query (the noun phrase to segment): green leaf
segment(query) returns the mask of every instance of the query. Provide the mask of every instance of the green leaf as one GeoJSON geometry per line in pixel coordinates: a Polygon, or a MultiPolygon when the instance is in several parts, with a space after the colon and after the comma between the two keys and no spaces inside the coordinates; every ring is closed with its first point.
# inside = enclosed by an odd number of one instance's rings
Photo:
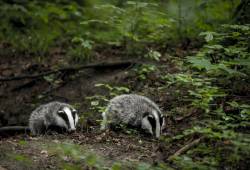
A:
{"type": "Polygon", "coordinates": [[[119,163],[114,163],[111,169],[114,170],[121,170],[122,169],[122,165],[119,163]]]}
{"type": "Polygon", "coordinates": [[[229,105],[235,108],[238,108],[239,106],[239,104],[235,101],[231,101],[233,102],[227,102],[229,105]]]}
{"type": "Polygon", "coordinates": [[[98,87],[105,86],[105,84],[99,83],[100,84],[95,84],[95,87],[98,87]]]}
{"type": "Polygon", "coordinates": [[[95,106],[99,105],[99,101],[92,101],[91,104],[91,106],[95,106]]]}
{"type": "Polygon", "coordinates": [[[42,77],[48,82],[53,83],[55,80],[55,75],[52,74],[50,75],[42,77]]]}
{"type": "Polygon", "coordinates": [[[227,72],[229,74],[234,74],[243,76],[247,76],[247,75],[236,70],[230,68],[225,65],[226,64],[220,63],[217,67],[217,68],[227,72]]]}
{"type": "Polygon", "coordinates": [[[207,42],[212,41],[214,37],[214,35],[217,33],[213,32],[203,32],[199,34],[201,35],[199,36],[205,36],[206,43],[207,42]]]}
{"type": "Polygon", "coordinates": [[[200,70],[204,69],[209,70],[213,69],[214,67],[208,59],[195,57],[189,57],[188,59],[188,63],[189,61],[192,65],[194,67],[200,70]]]}
{"type": "Polygon", "coordinates": [[[250,67],[250,58],[246,58],[248,59],[236,59],[231,61],[232,63],[233,61],[235,65],[239,65],[246,66],[250,67]]]}
{"type": "Polygon", "coordinates": [[[215,50],[223,49],[223,46],[219,44],[214,44],[216,45],[205,45],[204,47],[215,50]]]}
{"type": "Polygon", "coordinates": [[[86,158],[86,161],[88,165],[92,167],[96,164],[97,160],[97,157],[96,156],[91,154],[92,155],[88,155],[86,158]]]}

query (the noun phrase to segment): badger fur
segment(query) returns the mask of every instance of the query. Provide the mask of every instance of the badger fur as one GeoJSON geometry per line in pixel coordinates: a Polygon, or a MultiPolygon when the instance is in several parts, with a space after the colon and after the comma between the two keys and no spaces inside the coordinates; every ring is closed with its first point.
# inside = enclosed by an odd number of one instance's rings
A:
{"type": "Polygon", "coordinates": [[[103,119],[101,126],[101,130],[108,128],[109,124],[119,125],[120,124],[125,124],[130,125],[134,127],[138,127],[148,132],[158,138],[160,137],[161,131],[165,123],[165,119],[160,110],[158,106],[152,101],[149,98],[142,96],[134,94],[129,94],[125,95],[121,95],[111,99],[104,113],[102,113],[103,119]]]}
{"type": "Polygon", "coordinates": [[[30,116],[29,121],[29,126],[30,130],[33,135],[38,135],[46,132],[51,127],[57,127],[65,129],[67,132],[71,132],[76,130],[76,125],[78,122],[78,118],[79,118],[76,112],[77,112],[71,105],[64,103],[58,102],[54,101],[56,102],[51,102],[40,106],[33,111],[30,116]]]}

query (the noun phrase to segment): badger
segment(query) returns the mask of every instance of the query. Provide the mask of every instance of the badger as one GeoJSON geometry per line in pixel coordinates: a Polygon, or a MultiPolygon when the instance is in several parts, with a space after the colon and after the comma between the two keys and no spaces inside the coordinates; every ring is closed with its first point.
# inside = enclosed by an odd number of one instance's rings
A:
{"type": "Polygon", "coordinates": [[[55,101],[40,106],[33,111],[30,116],[29,121],[29,126],[30,130],[33,135],[38,135],[44,133],[49,129],[58,128],[64,129],[68,132],[72,132],[76,130],[76,126],[79,118],[76,110],[71,105],[64,103],[55,101]]]}
{"type": "Polygon", "coordinates": [[[140,95],[132,94],[126,94],[118,96],[117,96],[110,100],[106,109],[102,114],[103,119],[101,125],[101,130],[105,130],[106,129],[111,125],[117,125],[121,124],[130,125],[134,127],[140,128],[149,133],[157,138],[159,138],[162,130],[165,125],[165,118],[162,113],[158,106],[152,101],[148,98],[140,95]]]}
{"type": "Polygon", "coordinates": [[[64,103],[55,101],[42,105],[41,105],[32,112],[29,119],[29,126],[9,126],[1,127],[0,130],[0,136],[7,136],[14,133],[21,132],[25,132],[25,133],[30,131],[34,135],[38,135],[43,134],[49,130],[55,130],[60,131],[65,130],[68,132],[72,132],[76,130],[76,126],[78,122],[79,117],[78,116],[76,108],[75,110],[71,105],[64,103]]]}

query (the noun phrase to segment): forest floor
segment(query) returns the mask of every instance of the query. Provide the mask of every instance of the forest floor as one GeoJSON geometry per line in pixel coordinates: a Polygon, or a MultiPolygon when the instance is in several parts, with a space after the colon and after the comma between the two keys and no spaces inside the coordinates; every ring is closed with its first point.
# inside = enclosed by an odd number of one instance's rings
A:
{"type": "MultiPolygon", "coordinates": [[[[29,135],[21,134],[5,137],[0,140],[0,169],[52,169],[65,168],[65,162],[71,164],[75,162],[69,158],[61,155],[55,144],[76,144],[80,149],[89,154],[96,154],[100,159],[104,161],[103,165],[109,167],[115,162],[121,162],[125,161],[134,162],[143,162],[151,164],[157,164],[165,161],[180,148],[182,144],[176,144],[176,146],[162,146],[159,141],[143,135],[139,133],[130,133],[107,131],[109,132],[100,132],[98,122],[101,118],[100,113],[89,117],[82,126],[82,130],[70,135],[66,134],[48,135],[37,137],[32,137],[29,135]]],[[[135,69],[131,66],[127,67],[111,68],[93,68],[70,72],[60,72],[53,75],[9,81],[2,81],[0,84],[0,115],[1,117],[0,126],[27,125],[29,115],[34,108],[43,103],[55,100],[78,104],[79,113],[87,112],[90,110],[89,103],[85,97],[94,95],[98,93],[106,93],[99,89],[94,88],[95,83],[103,83],[129,85],[133,92],[145,93],[141,89],[147,90],[147,85],[136,80],[136,75],[130,74],[130,70],[135,69]]],[[[71,65],[65,61],[64,55],[55,50],[48,59],[44,60],[28,56],[22,57],[14,57],[1,56],[0,65],[0,77],[13,77],[21,75],[34,75],[71,65]]],[[[163,134],[172,136],[171,135],[186,128],[197,116],[193,116],[186,119],[178,118],[174,122],[168,119],[167,128],[163,134]]],[[[172,101],[171,96],[155,94],[152,92],[147,94],[164,108],[172,101]]],[[[166,71],[171,73],[178,71],[178,68],[172,63],[166,60],[157,63],[160,66],[166,66],[166,71]]],[[[113,62],[118,61],[122,61],[115,52],[106,54],[113,62]]],[[[94,62],[102,61],[109,62],[105,57],[101,57],[94,62]]],[[[154,82],[154,74],[149,80],[149,83],[154,82]]],[[[78,165],[84,167],[84,163],[78,165]]]]}
{"type": "MultiPolygon", "coordinates": [[[[110,168],[114,162],[132,162],[136,163],[140,162],[144,162],[152,164],[161,161],[163,154],[159,149],[160,147],[157,141],[149,138],[142,138],[138,136],[132,135],[118,134],[113,132],[105,133],[96,133],[95,131],[86,133],[76,133],[72,135],[54,135],[37,137],[21,136],[17,136],[1,140],[0,145],[1,154],[0,155],[1,160],[0,165],[7,169],[60,169],[64,167],[64,163],[75,163],[69,157],[60,155],[60,150],[56,150],[55,146],[59,144],[72,143],[76,144],[82,150],[84,150],[84,154],[91,154],[98,155],[98,158],[105,162],[102,165],[110,168]]],[[[84,163],[82,163],[82,167],[84,167],[84,163]]]]}

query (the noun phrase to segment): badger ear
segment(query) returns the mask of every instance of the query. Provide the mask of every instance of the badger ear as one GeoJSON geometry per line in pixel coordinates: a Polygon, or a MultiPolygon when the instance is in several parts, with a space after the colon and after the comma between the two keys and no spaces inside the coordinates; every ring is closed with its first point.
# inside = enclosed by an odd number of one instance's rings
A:
{"type": "Polygon", "coordinates": [[[160,121],[161,130],[164,130],[166,127],[166,116],[162,115],[161,114],[160,121]]]}
{"type": "Polygon", "coordinates": [[[165,120],[165,116],[164,115],[160,115],[160,126],[162,126],[164,124],[165,120]]]}
{"type": "Polygon", "coordinates": [[[79,120],[79,117],[77,113],[75,113],[74,122],[75,122],[75,126],[76,126],[79,120]]]}

